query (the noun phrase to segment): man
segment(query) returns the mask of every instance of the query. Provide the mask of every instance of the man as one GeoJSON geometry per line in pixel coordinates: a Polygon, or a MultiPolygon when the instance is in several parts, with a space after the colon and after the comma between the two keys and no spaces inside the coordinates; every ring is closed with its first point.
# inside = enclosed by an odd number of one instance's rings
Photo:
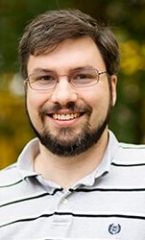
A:
{"type": "Polygon", "coordinates": [[[61,10],[47,12],[37,17],[27,26],[20,42],[19,51],[22,76],[24,80],[26,100],[26,111],[32,127],[37,137],[28,143],[19,157],[17,163],[0,172],[0,239],[60,239],[71,238],[135,240],[137,239],[144,240],[145,234],[145,147],[119,143],[112,132],[108,130],[108,123],[111,111],[116,101],[116,94],[117,74],[119,66],[119,51],[117,42],[113,34],[107,27],[99,25],[93,18],[77,10],[61,10]]]}

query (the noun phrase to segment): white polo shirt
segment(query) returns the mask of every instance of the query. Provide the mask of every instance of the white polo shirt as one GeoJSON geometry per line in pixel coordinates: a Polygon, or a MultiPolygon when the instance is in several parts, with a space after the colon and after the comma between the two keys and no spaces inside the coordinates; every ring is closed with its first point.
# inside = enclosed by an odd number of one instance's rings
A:
{"type": "Polygon", "coordinates": [[[42,176],[33,171],[33,160],[38,151],[38,139],[34,139],[28,143],[22,152],[17,162],[0,172],[0,239],[8,240],[15,239],[13,240],[54,239],[60,240],[63,239],[99,239],[140,240],[145,240],[145,146],[141,145],[119,144],[113,133],[109,132],[109,141],[107,149],[101,163],[96,170],[75,184],[70,189],[66,190],[52,182],[44,180],[42,176]]]}

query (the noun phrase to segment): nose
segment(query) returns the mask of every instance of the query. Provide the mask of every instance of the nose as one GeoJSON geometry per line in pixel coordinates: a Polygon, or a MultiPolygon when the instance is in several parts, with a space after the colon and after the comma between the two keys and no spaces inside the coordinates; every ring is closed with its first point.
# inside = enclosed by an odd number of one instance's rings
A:
{"type": "Polygon", "coordinates": [[[66,106],[67,103],[72,102],[76,102],[78,95],[74,88],[73,88],[69,82],[66,77],[64,79],[64,77],[60,79],[57,84],[55,88],[52,93],[51,98],[51,99],[54,103],[58,103],[62,105],[62,106],[66,106]]]}

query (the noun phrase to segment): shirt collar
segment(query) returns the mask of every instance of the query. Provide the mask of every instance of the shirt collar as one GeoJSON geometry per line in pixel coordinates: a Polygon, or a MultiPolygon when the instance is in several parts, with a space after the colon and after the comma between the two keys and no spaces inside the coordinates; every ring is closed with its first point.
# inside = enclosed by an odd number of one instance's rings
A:
{"type": "Polygon", "coordinates": [[[24,178],[34,176],[35,176],[39,175],[34,171],[33,167],[33,163],[36,155],[38,154],[39,150],[39,142],[37,138],[36,138],[32,140],[27,144],[26,145],[23,150],[19,156],[17,163],[17,166],[20,173],[23,179],[24,178]]]}
{"type": "MultiPolygon", "coordinates": [[[[109,133],[109,138],[108,145],[103,158],[101,162],[93,172],[79,181],[76,185],[75,183],[76,186],[81,184],[90,186],[94,184],[95,179],[100,177],[104,175],[105,173],[109,172],[110,166],[113,159],[118,150],[119,144],[116,138],[112,132],[110,130],[109,133]]],[[[35,176],[36,176],[40,175],[36,173],[33,168],[33,162],[35,157],[39,152],[39,141],[36,137],[35,139],[31,140],[25,147],[21,153],[18,159],[17,164],[18,169],[22,177],[23,178],[35,176]]]]}
{"type": "Polygon", "coordinates": [[[74,187],[75,188],[79,185],[92,186],[95,182],[96,179],[105,175],[109,172],[112,160],[113,160],[119,148],[119,144],[114,134],[110,131],[109,132],[109,138],[107,147],[102,160],[95,170],[90,174],[79,181],[74,187]]]}

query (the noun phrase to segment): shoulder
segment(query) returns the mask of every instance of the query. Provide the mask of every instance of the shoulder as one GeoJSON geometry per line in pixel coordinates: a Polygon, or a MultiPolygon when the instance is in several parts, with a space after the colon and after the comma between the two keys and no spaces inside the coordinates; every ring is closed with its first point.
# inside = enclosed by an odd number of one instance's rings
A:
{"type": "Polygon", "coordinates": [[[22,180],[22,178],[19,173],[17,167],[17,163],[16,163],[14,164],[13,164],[1,170],[0,171],[0,189],[6,187],[10,185],[12,185],[22,180]]]}
{"type": "Polygon", "coordinates": [[[144,164],[145,166],[145,145],[141,144],[143,145],[130,144],[124,143],[119,143],[119,147],[117,152],[116,155],[115,159],[119,164],[119,162],[123,164],[123,163],[126,164],[144,164]]]}

